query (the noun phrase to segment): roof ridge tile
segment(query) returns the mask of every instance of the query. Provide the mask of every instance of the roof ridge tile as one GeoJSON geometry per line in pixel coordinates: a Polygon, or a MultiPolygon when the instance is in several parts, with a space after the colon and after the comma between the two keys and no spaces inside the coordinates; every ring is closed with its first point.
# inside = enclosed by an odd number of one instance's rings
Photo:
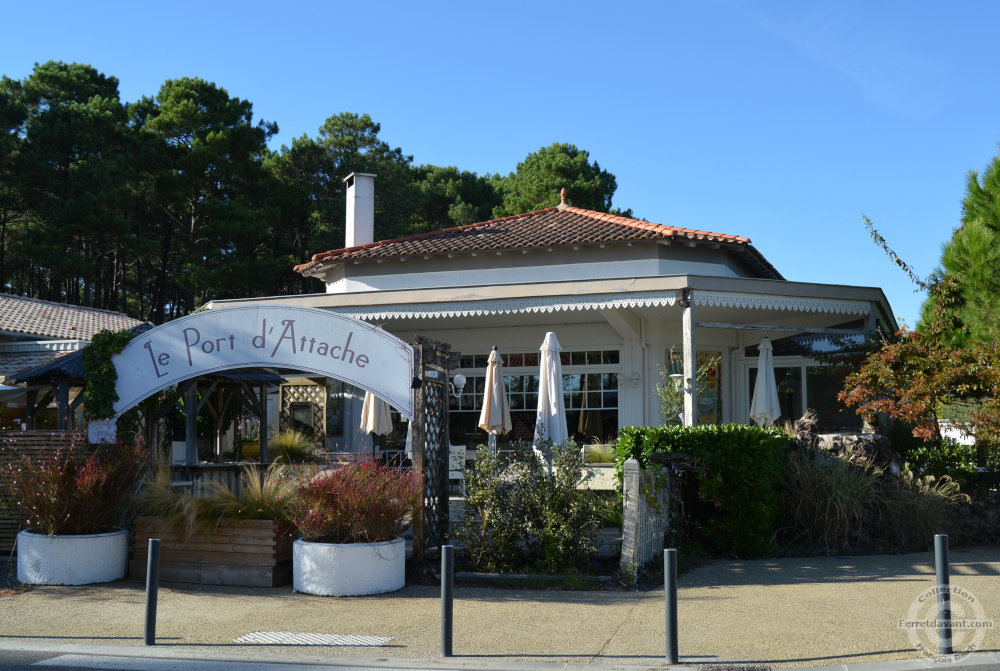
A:
{"type": "MultiPolygon", "coordinates": [[[[685,238],[692,241],[709,241],[735,245],[744,248],[750,243],[750,238],[639,220],[614,214],[565,205],[506,216],[500,218],[359,245],[315,254],[309,262],[295,266],[296,271],[305,274],[327,260],[365,259],[451,253],[467,253],[491,250],[528,249],[542,247],[575,246],[608,242],[685,238]]],[[[752,248],[750,254],[760,255],[752,248]]]]}

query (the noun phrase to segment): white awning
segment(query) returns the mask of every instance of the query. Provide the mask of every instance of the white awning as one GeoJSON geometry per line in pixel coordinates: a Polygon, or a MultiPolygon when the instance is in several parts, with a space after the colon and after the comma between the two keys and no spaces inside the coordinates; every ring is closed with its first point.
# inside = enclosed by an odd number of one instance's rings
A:
{"type": "Polygon", "coordinates": [[[718,292],[699,290],[694,292],[694,305],[734,308],[829,313],[863,316],[869,313],[871,308],[871,302],[809,297],[800,297],[732,292],[718,292]]]}
{"type": "MultiPolygon", "coordinates": [[[[677,291],[666,291],[572,296],[546,296],[517,299],[505,299],[369,306],[334,307],[334,311],[340,314],[366,320],[442,318],[510,314],[544,313],[650,307],[669,307],[678,304],[679,298],[677,291]]],[[[729,308],[840,314],[863,316],[871,310],[871,302],[804,297],[797,297],[698,290],[693,292],[695,305],[729,308]]]]}
{"type": "Polygon", "coordinates": [[[673,306],[677,301],[677,292],[670,291],[659,293],[540,297],[521,299],[510,299],[426,304],[353,307],[339,307],[333,309],[340,314],[367,320],[456,317],[508,314],[541,313],[663,306],[673,306]]]}

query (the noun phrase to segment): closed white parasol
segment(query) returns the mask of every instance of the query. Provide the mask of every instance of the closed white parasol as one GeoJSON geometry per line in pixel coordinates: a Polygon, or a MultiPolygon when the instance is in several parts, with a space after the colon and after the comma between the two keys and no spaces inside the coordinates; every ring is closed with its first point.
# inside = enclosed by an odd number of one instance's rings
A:
{"type": "Polygon", "coordinates": [[[759,352],[757,375],[750,410],[750,419],[760,426],[772,425],[780,417],[781,413],[775,375],[772,352],[772,346],[768,338],[763,338],[758,346],[759,352]]]}
{"type": "MultiPolygon", "coordinates": [[[[547,441],[555,445],[562,445],[568,443],[568,434],[562,385],[562,370],[559,352],[561,348],[554,332],[548,332],[541,347],[540,372],[537,413],[533,444],[537,451],[538,445],[547,441]]],[[[544,455],[546,459],[551,466],[551,455],[544,455]]]]}
{"type": "Polygon", "coordinates": [[[512,425],[509,408],[509,402],[503,376],[502,367],[503,363],[496,347],[494,347],[488,360],[485,383],[483,403],[478,426],[488,433],[488,446],[491,452],[495,455],[497,447],[496,443],[498,435],[502,435],[511,431],[512,425]]]}

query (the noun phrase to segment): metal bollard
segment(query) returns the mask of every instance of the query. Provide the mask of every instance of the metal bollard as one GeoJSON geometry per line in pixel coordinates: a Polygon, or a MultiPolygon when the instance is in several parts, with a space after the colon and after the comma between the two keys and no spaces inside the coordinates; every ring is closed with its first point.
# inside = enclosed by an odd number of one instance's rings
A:
{"type": "Polygon", "coordinates": [[[159,570],[160,539],[149,539],[146,590],[144,642],[147,646],[155,645],[156,627],[156,615],[158,592],[159,570]]]}
{"type": "Polygon", "coordinates": [[[666,659],[669,664],[679,664],[678,647],[677,592],[676,548],[664,549],[665,616],[666,646],[666,659]]]}
{"type": "Polygon", "coordinates": [[[454,570],[454,545],[444,545],[441,549],[442,564],[441,569],[441,653],[442,657],[451,657],[453,653],[453,592],[454,570]]]}
{"type": "Polygon", "coordinates": [[[950,626],[951,615],[950,596],[949,560],[948,551],[948,536],[944,534],[937,534],[934,539],[938,608],[939,653],[943,655],[953,654],[952,633],[950,626]]]}

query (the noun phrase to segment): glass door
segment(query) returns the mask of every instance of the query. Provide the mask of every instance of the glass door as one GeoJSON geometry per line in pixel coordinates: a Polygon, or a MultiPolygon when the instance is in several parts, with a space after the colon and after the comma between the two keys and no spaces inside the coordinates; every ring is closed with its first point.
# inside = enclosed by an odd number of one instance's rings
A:
{"type": "MultiPolygon", "coordinates": [[[[777,386],[779,405],[782,414],[775,424],[781,425],[787,422],[793,422],[803,415],[803,366],[785,366],[775,365],[775,381],[777,386]]],[[[755,362],[748,370],[748,375],[746,416],[749,416],[749,408],[752,401],[758,370],[755,362]]]]}

